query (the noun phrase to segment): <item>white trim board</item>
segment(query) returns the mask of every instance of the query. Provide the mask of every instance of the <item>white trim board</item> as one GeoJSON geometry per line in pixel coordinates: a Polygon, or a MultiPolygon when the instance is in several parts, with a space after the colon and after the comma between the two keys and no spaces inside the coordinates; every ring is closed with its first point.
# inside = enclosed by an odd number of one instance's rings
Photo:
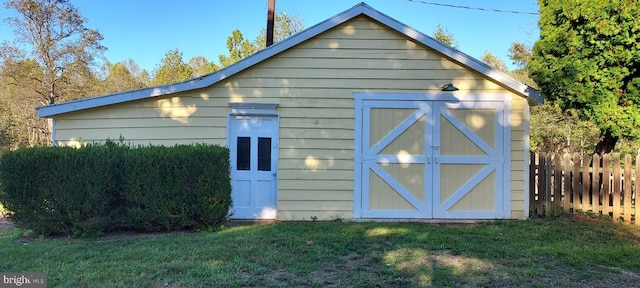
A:
{"type": "Polygon", "coordinates": [[[230,105],[232,109],[231,115],[277,115],[276,109],[279,103],[265,103],[243,102],[231,102],[230,105]]]}

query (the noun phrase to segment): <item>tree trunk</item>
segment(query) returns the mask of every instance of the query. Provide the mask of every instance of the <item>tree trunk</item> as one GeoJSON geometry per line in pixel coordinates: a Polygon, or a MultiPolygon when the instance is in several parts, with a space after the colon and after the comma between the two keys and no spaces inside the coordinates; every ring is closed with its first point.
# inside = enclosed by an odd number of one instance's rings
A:
{"type": "Polygon", "coordinates": [[[610,131],[602,131],[600,135],[599,141],[596,146],[595,149],[595,153],[601,155],[612,152],[619,138],[618,136],[613,136],[610,131]]]}

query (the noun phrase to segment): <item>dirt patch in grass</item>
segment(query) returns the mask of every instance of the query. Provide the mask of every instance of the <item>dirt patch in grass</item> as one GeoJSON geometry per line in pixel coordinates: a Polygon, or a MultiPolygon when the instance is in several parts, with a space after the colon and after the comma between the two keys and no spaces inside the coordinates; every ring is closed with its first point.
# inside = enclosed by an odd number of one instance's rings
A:
{"type": "Polygon", "coordinates": [[[307,277],[311,286],[322,287],[343,287],[348,284],[353,282],[355,275],[366,275],[375,273],[379,268],[378,262],[374,260],[377,256],[378,252],[372,252],[367,255],[363,255],[353,252],[338,258],[339,260],[319,268],[319,269],[310,272],[307,277]]]}
{"type": "Polygon", "coordinates": [[[599,277],[593,277],[595,278],[590,284],[592,284],[592,287],[640,287],[640,273],[638,273],[628,270],[622,268],[606,266],[600,266],[594,268],[600,271],[594,273],[595,276],[601,276],[599,277]]]}
{"type": "MultiPolygon", "coordinates": [[[[299,276],[295,274],[284,268],[279,268],[268,272],[266,276],[265,283],[269,283],[271,285],[276,286],[280,286],[284,287],[289,283],[294,283],[299,276]]],[[[260,286],[255,286],[258,287],[260,286]]]]}
{"type": "Polygon", "coordinates": [[[0,215],[0,229],[6,229],[13,228],[14,226],[14,225],[9,219],[5,217],[1,214],[0,215]]]}
{"type": "MultiPolygon", "coordinates": [[[[548,268],[538,270],[533,277],[524,277],[520,279],[521,283],[515,285],[521,287],[589,287],[598,288],[619,287],[640,288],[640,274],[622,268],[598,265],[591,268],[582,270],[577,270],[566,267],[558,269],[548,268]]],[[[561,267],[556,264],[551,265],[556,268],[561,267]]],[[[557,262],[549,259],[551,263],[557,262]]]]}

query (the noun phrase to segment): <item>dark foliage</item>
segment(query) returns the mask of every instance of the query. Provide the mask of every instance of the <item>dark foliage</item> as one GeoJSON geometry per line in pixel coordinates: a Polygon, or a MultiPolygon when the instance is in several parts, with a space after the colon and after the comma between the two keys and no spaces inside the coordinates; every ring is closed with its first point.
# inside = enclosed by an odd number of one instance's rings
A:
{"type": "Polygon", "coordinates": [[[102,145],[88,145],[77,149],[69,147],[47,147],[25,148],[3,153],[0,159],[0,201],[9,212],[10,218],[17,226],[33,230],[36,234],[48,235],[94,236],[118,229],[131,229],[147,231],[164,231],[215,225],[225,218],[231,202],[229,172],[228,149],[218,146],[205,145],[164,147],[144,147],[132,148],[108,141],[102,145]]]}

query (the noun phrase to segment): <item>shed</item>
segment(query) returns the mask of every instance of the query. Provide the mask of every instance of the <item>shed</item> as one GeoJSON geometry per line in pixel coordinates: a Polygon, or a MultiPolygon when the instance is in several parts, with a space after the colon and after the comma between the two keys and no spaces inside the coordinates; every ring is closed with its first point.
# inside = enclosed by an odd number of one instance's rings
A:
{"type": "Polygon", "coordinates": [[[122,137],[133,144],[160,145],[207,143],[226,145],[230,148],[232,169],[232,218],[297,220],[366,219],[518,219],[528,216],[528,165],[529,107],[544,102],[536,91],[477,60],[397,21],[362,3],[212,74],[179,83],[39,107],[37,115],[53,119],[53,145],[78,145],[122,137]],[[452,83],[458,90],[444,92],[442,86],[452,83]]]}

